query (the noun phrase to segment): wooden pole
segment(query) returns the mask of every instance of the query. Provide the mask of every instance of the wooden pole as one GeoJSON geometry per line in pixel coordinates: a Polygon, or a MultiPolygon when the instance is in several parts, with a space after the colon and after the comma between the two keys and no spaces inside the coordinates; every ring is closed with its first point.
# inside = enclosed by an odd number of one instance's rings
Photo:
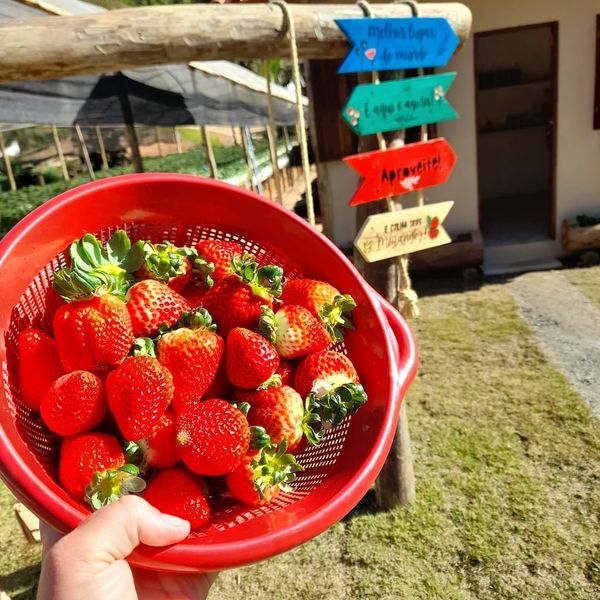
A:
{"type": "Polygon", "coordinates": [[[285,126],[281,129],[283,129],[283,133],[284,143],[287,155],[290,151],[290,142],[289,137],[288,128],[289,127],[285,126]]]}
{"type": "Polygon", "coordinates": [[[173,129],[174,129],[174,133],[177,151],[178,155],[182,153],[182,149],[180,133],[176,125],[173,129]]]}
{"type": "Polygon", "coordinates": [[[376,481],[376,500],[379,507],[387,509],[400,505],[404,506],[414,501],[415,497],[415,481],[408,423],[406,401],[404,401],[401,408],[398,425],[390,452],[382,470],[376,481]]]}
{"type": "Polygon", "coordinates": [[[235,145],[237,145],[236,131],[235,127],[232,126],[231,129],[232,133],[233,143],[235,145]]]}
{"type": "MultiPolygon", "coordinates": [[[[238,60],[290,56],[291,51],[285,31],[285,20],[280,6],[265,4],[198,4],[143,7],[72,16],[33,18],[4,21],[0,26],[0,82],[47,79],[94,73],[102,73],[149,65],[211,60],[238,60]]],[[[338,18],[363,18],[363,12],[358,6],[350,4],[294,4],[289,7],[294,20],[299,58],[303,59],[340,58],[347,54],[349,47],[347,39],[335,22],[338,18]]],[[[446,17],[463,44],[468,36],[472,19],[470,10],[460,3],[420,3],[421,17],[446,17]]],[[[378,17],[410,17],[412,12],[407,4],[378,4],[378,17]]]]}
{"type": "Polygon", "coordinates": [[[100,126],[96,126],[95,129],[99,148],[101,156],[103,169],[108,170],[109,166],[107,156],[103,139],[100,126]]]}
{"type": "Polygon", "coordinates": [[[250,185],[250,189],[254,191],[256,188],[254,180],[254,172],[251,158],[245,133],[243,128],[240,128],[241,137],[248,173],[248,178],[250,185]]]}
{"type": "Polygon", "coordinates": [[[272,95],[271,76],[269,66],[269,61],[265,60],[263,64],[264,74],[267,84],[267,98],[268,120],[267,135],[269,148],[278,203],[283,206],[283,193],[281,176],[278,164],[277,149],[277,136],[274,116],[272,95]]]}
{"type": "Polygon", "coordinates": [[[70,179],[67,166],[64,155],[61,143],[58,130],[56,125],[52,125],[52,132],[55,145],[58,155],[61,166],[61,168],[65,181],[69,181],[70,179]]]}
{"type": "Polygon", "coordinates": [[[218,170],[208,129],[206,126],[202,125],[200,128],[203,143],[207,157],[210,171],[210,176],[214,179],[218,179],[218,170]]]}
{"type": "Polygon", "coordinates": [[[160,141],[159,129],[157,125],[155,125],[154,128],[155,132],[155,136],[159,154],[160,157],[163,157],[164,155],[162,147],[160,141]]]}
{"type": "Polygon", "coordinates": [[[0,131],[0,150],[2,153],[5,170],[8,179],[9,187],[11,191],[16,191],[17,188],[12,169],[11,161],[9,156],[7,155],[3,135],[0,131]]]}
{"type": "Polygon", "coordinates": [[[85,142],[81,128],[77,123],[74,128],[75,128],[76,134],[78,138],[88,172],[90,179],[95,180],[95,176],[93,168],[85,142]]]}
{"type": "Polygon", "coordinates": [[[143,162],[140,151],[138,138],[135,129],[133,115],[130,102],[127,93],[119,86],[118,94],[125,126],[126,134],[132,153],[132,160],[135,171],[139,173],[144,172],[143,162]]]}

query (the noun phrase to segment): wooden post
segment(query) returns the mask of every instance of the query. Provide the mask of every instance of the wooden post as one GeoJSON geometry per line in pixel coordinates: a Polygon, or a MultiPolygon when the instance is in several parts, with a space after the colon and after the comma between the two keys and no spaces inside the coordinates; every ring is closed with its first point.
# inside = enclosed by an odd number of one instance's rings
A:
{"type": "Polygon", "coordinates": [[[264,67],[264,74],[267,84],[267,98],[268,120],[267,134],[268,142],[272,165],[278,204],[283,205],[283,193],[281,176],[278,164],[277,149],[277,138],[273,107],[271,84],[271,76],[269,66],[269,61],[265,60],[263,65],[264,67]]]}
{"type": "Polygon", "coordinates": [[[7,155],[2,132],[0,130],[0,151],[2,152],[3,160],[7,177],[9,183],[9,187],[11,191],[16,191],[17,188],[12,169],[11,161],[9,156],[7,155]]]}
{"type": "Polygon", "coordinates": [[[178,155],[182,153],[182,149],[181,140],[180,134],[178,129],[177,126],[174,126],[174,133],[177,151],[178,155]]]}
{"type": "Polygon", "coordinates": [[[285,126],[281,129],[283,129],[283,133],[284,143],[287,155],[290,151],[290,144],[288,128],[289,127],[285,126]]]}
{"type": "Polygon", "coordinates": [[[157,125],[155,125],[154,128],[156,141],[160,157],[163,157],[164,155],[160,141],[159,129],[157,125]]]}
{"type": "Polygon", "coordinates": [[[70,179],[67,166],[62,148],[58,130],[56,125],[52,125],[52,132],[55,145],[58,155],[61,166],[62,171],[65,181],[69,181],[70,179]]]}
{"type": "Polygon", "coordinates": [[[208,130],[206,126],[202,125],[200,128],[202,139],[203,144],[205,149],[208,161],[210,172],[210,176],[214,179],[218,179],[218,171],[216,162],[210,137],[208,130]]]}
{"type": "MultiPolygon", "coordinates": [[[[155,64],[186,63],[191,61],[261,59],[277,56],[287,58],[291,51],[285,31],[285,20],[280,7],[264,4],[198,4],[143,7],[73,16],[40,19],[36,17],[3,21],[0,27],[3,54],[0,63],[0,82],[55,78],[92,73],[102,73],[155,64]]],[[[291,4],[289,10],[293,16],[299,57],[305,59],[340,58],[346,55],[349,49],[347,38],[336,24],[334,19],[363,17],[363,12],[358,6],[350,4],[291,4]]],[[[467,7],[458,3],[423,3],[419,11],[422,17],[446,17],[463,43],[468,35],[471,22],[471,13],[467,7]]],[[[389,3],[378,7],[378,17],[410,17],[412,11],[408,5],[389,3]]]]}
{"type": "Polygon", "coordinates": [[[232,126],[231,129],[232,133],[233,143],[234,145],[238,145],[237,139],[236,136],[236,130],[234,126],[232,126]]]}
{"type": "Polygon", "coordinates": [[[109,166],[107,156],[103,139],[100,126],[96,126],[95,129],[99,148],[101,156],[103,169],[108,170],[109,166]]]}
{"type": "Polygon", "coordinates": [[[254,172],[252,162],[244,129],[240,127],[241,138],[247,167],[249,184],[252,191],[255,191],[256,188],[254,180],[254,172]]]}
{"type": "Polygon", "coordinates": [[[83,155],[84,159],[90,178],[90,179],[95,180],[95,176],[83,135],[80,127],[77,123],[74,128],[75,128],[76,134],[78,138],[83,155]]]}
{"type": "Polygon", "coordinates": [[[126,131],[126,135],[132,152],[132,160],[135,171],[139,173],[144,172],[144,169],[137,136],[134,125],[133,114],[127,93],[119,86],[118,94],[124,121],[126,131]]]}
{"type": "Polygon", "coordinates": [[[399,505],[404,507],[415,500],[415,483],[412,454],[408,424],[406,400],[404,401],[401,408],[398,424],[391,449],[385,464],[376,481],[376,501],[379,507],[388,509],[399,505]]]}

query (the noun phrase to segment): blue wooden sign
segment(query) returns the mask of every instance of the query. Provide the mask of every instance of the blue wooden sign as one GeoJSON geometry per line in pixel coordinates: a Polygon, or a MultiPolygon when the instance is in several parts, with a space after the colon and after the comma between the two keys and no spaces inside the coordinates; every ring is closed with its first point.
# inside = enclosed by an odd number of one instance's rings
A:
{"type": "Polygon", "coordinates": [[[338,70],[339,74],[379,70],[390,70],[445,66],[458,45],[459,39],[446,19],[442,18],[413,17],[411,18],[371,18],[337,19],[336,23],[348,38],[353,47],[338,70]]]}
{"type": "Polygon", "coordinates": [[[456,76],[455,72],[385,82],[378,84],[357,85],[342,111],[342,117],[357,135],[367,135],[406,128],[424,124],[435,123],[457,118],[458,114],[446,99],[446,93],[456,76]]]}

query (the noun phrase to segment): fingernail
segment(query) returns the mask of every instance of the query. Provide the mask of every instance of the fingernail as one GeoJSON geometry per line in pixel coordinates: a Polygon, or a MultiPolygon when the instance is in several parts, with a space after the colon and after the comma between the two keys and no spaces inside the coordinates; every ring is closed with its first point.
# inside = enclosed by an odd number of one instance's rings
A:
{"type": "Polygon", "coordinates": [[[165,523],[174,528],[182,528],[190,526],[189,522],[185,520],[175,516],[167,514],[160,514],[165,523]]]}

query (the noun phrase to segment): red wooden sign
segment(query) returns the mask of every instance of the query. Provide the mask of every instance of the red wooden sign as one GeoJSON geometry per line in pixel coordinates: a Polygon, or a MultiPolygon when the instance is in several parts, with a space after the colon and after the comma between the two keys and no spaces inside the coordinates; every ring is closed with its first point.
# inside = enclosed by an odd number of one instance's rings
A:
{"type": "Polygon", "coordinates": [[[343,160],[363,177],[360,186],[350,202],[350,207],[382,199],[391,196],[395,196],[443,183],[448,179],[456,160],[456,155],[445,139],[438,138],[431,141],[409,144],[399,148],[369,152],[346,157],[343,160]]]}

